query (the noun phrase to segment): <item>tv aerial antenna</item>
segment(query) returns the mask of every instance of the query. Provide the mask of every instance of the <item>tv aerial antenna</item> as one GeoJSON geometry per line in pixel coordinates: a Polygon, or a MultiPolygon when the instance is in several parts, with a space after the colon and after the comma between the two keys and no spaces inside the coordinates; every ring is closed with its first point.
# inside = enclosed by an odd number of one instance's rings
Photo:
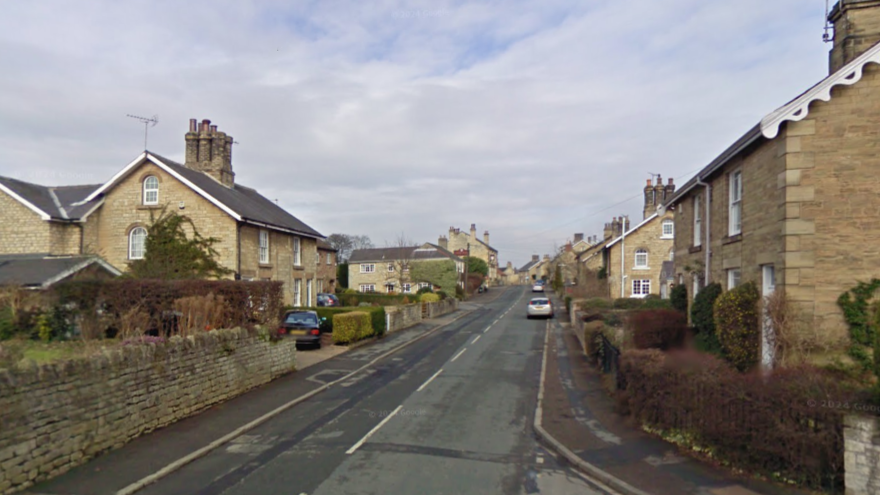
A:
{"type": "Polygon", "coordinates": [[[134,119],[139,121],[145,125],[145,140],[144,149],[147,150],[148,134],[148,128],[153,127],[158,124],[158,115],[154,115],[154,116],[150,118],[127,114],[126,116],[134,119]]]}
{"type": "Polygon", "coordinates": [[[823,38],[823,42],[828,43],[834,41],[833,27],[829,19],[830,13],[830,9],[829,0],[825,0],[825,24],[823,38]]]}

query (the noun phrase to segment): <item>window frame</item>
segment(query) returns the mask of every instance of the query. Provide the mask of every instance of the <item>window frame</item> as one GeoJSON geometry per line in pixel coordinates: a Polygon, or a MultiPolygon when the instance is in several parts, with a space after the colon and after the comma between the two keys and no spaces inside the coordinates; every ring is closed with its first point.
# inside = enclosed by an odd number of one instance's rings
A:
{"type": "Polygon", "coordinates": [[[128,260],[140,260],[144,259],[146,251],[146,239],[148,234],[147,229],[141,226],[136,226],[130,230],[128,237],[128,260]],[[142,232],[143,232],[140,249],[140,256],[133,256],[133,246],[134,248],[133,240],[136,232],[142,232]]]}
{"type": "Polygon", "coordinates": [[[634,261],[633,270],[649,270],[649,254],[647,249],[643,248],[637,248],[634,254],[634,261]],[[644,255],[644,264],[639,264],[640,255],[644,255]]]}
{"type": "Polygon", "coordinates": [[[698,194],[693,197],[693,247],[700,247],[702,244],[702,222],[703,218],[702,195],[698,194]]]}
{"type": "Polygon", "coordinates": [[[412,293],[412,287],[411,283],[402,283],[401,286],[401,292],[404,293],[408,293],[406,294],[412,293]]]}
{"type": "Polygon", "coordinates": [[[651,294],[651,279],[633,279],[631,287],[631,297],[636,298],[643,298],[651,294]]]}
{"type": "Polygon", "coordinates": [[[359,286],[360,292],[365,293],[372,293],[376,292],[375,289],[375,284],[360,284],[359,286]],[[369,289],[364,290],[365,287],[369,289]]]}
{"type": "Polygon", "coordinates": [[[332,265],[332,260],[331,258],[332,254],[331,252],[327,252],[326,255],[326,265],[332,265]]]}
{"type": "Polygon", "coordinates": [[[294,281],[294,307],[302,307],[302,279],[296,278],[294,281]]]}
{"type": "Polygon", "coordinates": [[[385,286],[385,290],[387,294],[391,294],[395,292],[396,285],[395,282],[387,282],[383,285],[385,286]]]}
{"type": "Polygon", "coordinates": [[[306,307],[311,307],[312,303],[312,298],[314,294],[314,279],[311,278],[306,280],[306,307]]]}
{"type": "Polygon", "coordinates": [[[160,183],[158,177],[151,175],[144,178],[143,183],[142,189],[143,193],[142,200],[142,204],[148,206],[153,206],[159,204],[159,195],[160,183]],[[151,180],[155,181],[155,188],[148,188],[148,184],[151,180]],[[151,193],[155,193],[155,199],[151,201],[148,198],[151,193]]]}
{"type": "Polygon", "coordinates": [[[393,263],[389,263],[387,266],[387,272],[389,273],[393,273],[396,271],[395,267],[393,263]]]}
{"type": "Polygon", "coordinates": [[[268,230],[262,229],[259,232],[258,246],[259,256],[259,264],[269,264],[270,260],[270,253],[269,234],[268,230]]]}
{"type": "Polygon", "coordinates": [[[293,262],[294,266],[302,266],[302,252],[301,239],[298,237],[293,237],[292,245],[293,255],[293,262]]]}
{"type": "Polygon", "coordinates": [[[674,239],[674,220],[666,218],[661,223],[661,239],[674,239]],[[666,228],[668,225],[670,228],[670,233],[666,234],[666,228]]]}
{"type": "Polygon", "coordinates": [[[361,263],[360,266],[360,273],[363,274],[375,273],[375,263],[361,263]]]}
{"type": "Polygon", "coordinates": [[[730,290],[740,285],[741,285],[741,268],[732,268],[727,270],[727,290],[730,290]]]}
{"type": "Polygon", "coordinates": [[[728,177],[728,236],[734,236],[742,233],[742,195],[743,191],[742,176],[742,170],[738,169],[730,173],[728,177]]]}

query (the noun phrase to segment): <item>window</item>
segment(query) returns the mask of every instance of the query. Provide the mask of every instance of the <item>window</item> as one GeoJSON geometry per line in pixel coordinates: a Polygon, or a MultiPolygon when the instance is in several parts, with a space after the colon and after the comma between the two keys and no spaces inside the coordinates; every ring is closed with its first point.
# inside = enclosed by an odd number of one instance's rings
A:
{"type": "Polygon", "coordinates": [[[324,281],[323,279],[319,279],[318,281],[317,279],[317,289],[318,293],[323,293],[324,291],[324,281]]]}
{"type": "Polygon", "coordinates": [[[318,252],[316,258],[316,266],[320,265],[322,254],[321,252],[318,252]]]}
{"type": "Polygon", "coordinates": [[[703,280],[702,276],[698,275],[694,274],[696,275],[693,275],[693,295],[695,296],[699,293],[702,288],[703,280]]]}
{"type": "Polygon", "coordinates": [[[428,288],[432,288],[432,284],[424,282],[420,282],[418,285],[418,289],[428,288]]]}
{"type": "Polygon", "coordinates": [[[375,271],[375,264],[361,264],[360,267],[360,273],[374,273],[375,271]]]}
{"type": "Polygon", "coordinates": [[[644,297],[650,294],[650,280],[633,280],[632,293],[632,297],[644,297]]]}
{"type": "Polygon", "coordinates": [[[661,238],[665,238],[669,239],[674,237],[674,221],[670,219],[667,219],[662,221],[662,229],[661,238]]]}
{"type": "Polygon", "coordinates": [[[294,279],[294,292],[293,296],[294,306],[301,307],[302,303],[301,297],[302,291],[302,279],[294,279]]]}
{"type": "Polygon", "coordinates": [[[701,246],[702,236],[702,217],[703,211],[701,205],[702,199],[700,195],[694,197],[693,211],[694,209],[694,226],[693,233],[694,231],[693,246],[696,247],[701,246]]]}
{"type": "Polygon", "coordinates": [[[648,269],[648,254],[647,250],[639,248],[641,249],[636,250],[635,255],[635,262],[634,269],[648,269]]]}
{"type": "Polygon", "coordinates": [[[402,286],[402,292],[405,293],[410,293],[412,292],[412,288],[410,283],[403,283],[402,286]]]}
{"type": "Polygon", "coordinates": [[[145,244],[147,233],[146,229],[142,227],[137,227],[132,229],[129,235],[129,259],[134,260],[143,259],[145,252],[145,244]]]}
{"type": "Polygon", "coordinates": [[[306,289],[307,287],[306,294],[306,306],[311,306],[312,304],[313,292],[313,279],[309,279],[307,280],[306,289]]]}
{"type": "Polygon", "coordinates": [[[327,254],[326,252],[326,265],[331,265],[332,263],[332,254],[328,252],[327,254]]]}
{"type": "Polygon", "coordinates": [[[366,293],[369,292],[375,292],[375,285],[373,284],[361,284],[360,287],[360,292],[366,293]]]}
{"type": "Polygon", "coordinates": [[[395,284],[392,282],[388,282],[390,283],[386,283],[385,288],[387,293],[394,293],[395,289],[395,284]]]}
{"type": "Polygon", "coordinates": [[[270,259],[269,254],[269,235],[268,231],[260,230],[259,233],[259,262],[262,264],[268,264],[270,259]]]}
{"type": "Polygon", "coordinates": [[[143,205],[158,205],[159,185],[158,178],[154,176],[148,176],[143,183],[143,205]]]}
{"type": "Polygon", "coordinates": [[[301,266],[302,264],[301,239],[298,237],[293,237],[293,248],[294,266],[301,266]]]}
{"type": "Polygon", "coordinates": [[[734,269],[727,270],[727,289],[730,290],[740,285],[740,281],[741,271],[738,267],[734,269]]]}
{"type": "Polygon", "coordinates": [[[395,268],[393,264],[388,264],[387,269],[388,272],[390,273],[395,271],[395,268]]]}
{"type": "Polygon", "coordinates": [[[737,235],[741,233],[742,221],[742,172],[738,170],[729,175],[729,187],[730,191],[729,198],[729,236],[737,235]]]}

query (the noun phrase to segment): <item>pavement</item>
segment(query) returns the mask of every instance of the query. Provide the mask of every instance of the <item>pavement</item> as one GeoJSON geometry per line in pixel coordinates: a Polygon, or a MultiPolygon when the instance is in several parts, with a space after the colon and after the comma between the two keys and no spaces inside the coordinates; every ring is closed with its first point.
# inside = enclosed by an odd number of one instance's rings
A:
{"type": "Polygon", "coordinates": [[[737,475],[720,467],[704,463],[680,452],[676,446],[646,433],[614,410],[614,401],[603,386],[601,372],[590,364],[569,324],[563,323],[567,315],[563,310],[550,324],[547,357],[542,426],[554,438],[581,460],[633,487],[636,491],[656,495],[803,495],[809,492],[737,475]]]}
{"type": "Polygon", "coordinates": [[[275,494],[509,494],[598,495],[612,492],[560,461],[535,439],[532,429],[544,349],[545,322],[525,319],[526,290],[517,287],[491,290],[462,304],[459,311],[312,364],[300,363],[300,370],[209,410],[135,440],[57,478],[31,488],[31,495],[106,495],[135,492],[144,495],[275,494]],[[207,445],[217,446],[142,488],[137,482],[207,445]],[[279,411],[264,421],[251,423],[272,411],[279,411]],[[255,424],[244,432],[236,430],[249,423],[255,424]],[[290,407],[281,407],[308,396],[290,407]],[[407,347],[390,352],[405,342],[407,347]]]}

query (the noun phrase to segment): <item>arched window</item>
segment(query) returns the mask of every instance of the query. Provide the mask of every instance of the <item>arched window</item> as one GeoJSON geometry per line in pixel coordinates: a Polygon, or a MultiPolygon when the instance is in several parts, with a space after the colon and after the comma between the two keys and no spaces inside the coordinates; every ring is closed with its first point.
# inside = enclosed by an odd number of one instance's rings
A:
{"type": "Polygon", "coordinates": [[[145,251],[145,243],[147,235],[146,229],[142,227],[137,227],[132,229],[129,235],[129,259],[134,260],[143,259],[145,251]]]}
{"type": "Polygon", "coordinates": [[[647,250],[639,248],[641,249],[636,250],[635,255],[635,268],[648,268],[648,254],[647,250]]]}
{"type": "Polygon", "coordinates": [[[662,229],[661,238],[674,238],[674,221],[670,219],[665,219],[662,223],[662,229]]]}
{"type": "Polygon", "coordinates": [[[157,177],[153,176],[148,176],[143,183],[143,205],[157,205],[159,197],[159,182],[157,177]]]}

